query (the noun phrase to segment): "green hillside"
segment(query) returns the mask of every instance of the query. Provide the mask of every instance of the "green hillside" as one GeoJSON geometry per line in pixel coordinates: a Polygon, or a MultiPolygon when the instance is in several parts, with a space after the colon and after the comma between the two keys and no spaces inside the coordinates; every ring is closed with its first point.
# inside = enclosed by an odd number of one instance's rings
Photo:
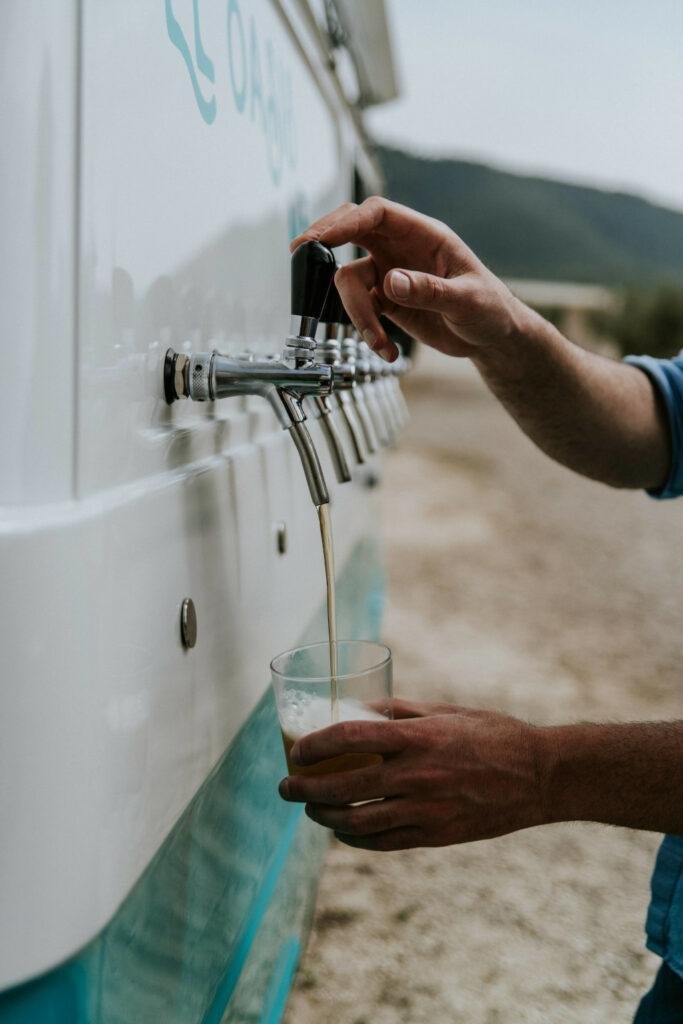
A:
{"type": "Polygon", "coordinates": [[[428,159],[380,146],[377,152],[386,175],[388,197],[447,222],[497,274],[506,277],[550,279],[600,283],[609,285],[632,284],[649,285],[664,281],[683,283],[683,213],[661,207],[635,196],[504,172],[484,165],[457,160],[428,159]]]}

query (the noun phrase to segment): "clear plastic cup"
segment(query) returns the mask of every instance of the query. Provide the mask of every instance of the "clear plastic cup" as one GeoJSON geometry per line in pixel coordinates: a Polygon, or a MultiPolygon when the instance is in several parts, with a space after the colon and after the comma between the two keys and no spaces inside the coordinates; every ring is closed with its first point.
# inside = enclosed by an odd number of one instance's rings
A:
{"type": "MultiPolygon", "coordinates": [[[[380,763],[382,756],[373,752],[342,755],[303,767],[291,763],[289,755],[293,744],[304,736],[333,724],[335,715],[330,666],[330,646],[326,641],[299,647],[276,656],[271,663],[271,672],[289,774],[320,774],[354,769],[380,763]]],[[[340,641],[335,645],[337,654],[336,693],[336,721],[360,720],[371,721],[393,719],[391,651],[383,645],[367,641],[340,641]]]]}

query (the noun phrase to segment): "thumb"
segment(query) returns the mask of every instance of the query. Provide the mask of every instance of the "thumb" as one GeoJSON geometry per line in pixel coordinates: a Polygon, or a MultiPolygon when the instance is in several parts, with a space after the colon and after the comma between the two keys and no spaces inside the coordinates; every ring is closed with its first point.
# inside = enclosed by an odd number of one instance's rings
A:
{"type": "Polygon", "coordinates": [[[385,294],[398,304],[415,308],[421,308],[444,312],[453,304],[453,297],[450,280],[423,272],[394,269],[386,275],[384,283],[385,294]]]}

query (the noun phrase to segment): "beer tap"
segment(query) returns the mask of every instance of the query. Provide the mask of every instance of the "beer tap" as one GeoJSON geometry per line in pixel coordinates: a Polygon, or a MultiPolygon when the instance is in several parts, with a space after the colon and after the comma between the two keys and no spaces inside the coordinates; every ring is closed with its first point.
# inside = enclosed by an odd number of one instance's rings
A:
{"type": "Polygon", "coordinates": [[[356,462],[361,465],[365,462],[365,458],[361,436],[362,430],[355,413],[352,395],[355,384],[355,362],[342,361],[341,346],[339,337],[346,314],[339,293],[333,280],[329,290],[322,318],[325,329],[325,340],[318,344],[317,353],[320,360],[334,367],[334,394],[315,400],[337,407],[342,414],[352,446],[356,462]]]}
{"type": "Polygon", "coordinates": [[[392,364],[386,362],[378,356],[373,353],[371,363],[381,401],[388,419],[393,438],[394,440],[400,433],[402,428],[401,415],[396,402],[394,388],[395,380],[392,370],[392,364]]]}
{"type": "MultiPolygon", "coordinates": [[[[297,335],[297,323],[292,324],[292,333],[287,341],[288,357],[296,366],[301,358],[313,358],[314,352],[317,364],[333,366],[333,362],[324,357],[325,343],[321,346],[315,338],[315,330],[309,335],[314,345],[303,344],[303,337],[308,328],[306,322],[306,312],[314,304],[318,308],[320,295],[314,293],[316,286],[315,281],[319,257],[322,251],[332,256],[333,262],[331,272],[325,260],[324,280],[328,283],[322,303],[325,307],[336,269],[336,263],[330,250],[316,242],[307,242],[297,248],[292,257],[292,316],[299,321],[297,335]]],[[[330,392],[310,396],[310,406],[318,419],[327,443],[338,483],[350,482],[351,476],[343,446],[332,414],[334,409],[330,392]]],[[[332,387],[337,386],[335,372],[332,368],[332,387]]],[[[318,315],[319,324],[323,322],[323,307],[318,315]]]]}
{"type": "Polygon", "coordinates": [[[394,439],[390,428],[389,419],[376,386],[377,376],[372,352],[364,341],[358,340],[357,372],[364,388],[368,410],[372,418],[373,425],[382,446],[388,446],[392,444],[394,439]]]}
{"type": "Polygon", "coordinates": [[[410,360],[401,352],[398,358],[391,366],[392,380],[394,391],[394,400],[397,408],[401,429],[405,429],[409,421],[410,416],[407,404],[402,390],[400,384],[400,377],[406,373],[410,367],[410,360]]]}
{"type": "Polygon", "coordinates": [[[373,454],[377,451],[378,445],[377,436],[372,417],[368,409],[365,398],[364,390],[360,383],[363,379],[359,372],[358,359],[358,343],[356,333],[348,314],[342,304],[341,315],[341,357],[344,364],[353,368],[354,374],[354,382],[350,395],[355,407],[362,430],[368,453],[373,454]]]}
{"type": "Polygon", "coordinates": [[[385,316],[380,316],[380,322],[388,336],[396,345],[399,351],[398,357],[391,363],[384,366],[389,372],[385,377],[385,383],[392,405],[399,430],[403,430],[409,421],[409,414],[406,402],[401,389],[399,379],[410,367],[410,360],[404,355],[404,348],[411,349],[414,344],[414,339],[402,328],[385,316]]]}
{"type": "Polygon", "coordinates": [[[259,395],[269,402],[280,424],[290,435],[298,451],[313,502],[317,506],[328,503],[329,497],[320,461],[305,423],[303,400],[306,395],[329,395],[333,386],[334,368],[314,361],[316,331],[336,266],[332,252],[319,242],[306,242],[292,255],[292,312],[295,322],[293,333],[288,337],[281,357],[261,359],[227,357],[215,351],[188,355],[168,349],[164,365],[164,394],[169,405],[179,398],[190,398],[195,401],[211,401],[235,395],[259,395]]]}

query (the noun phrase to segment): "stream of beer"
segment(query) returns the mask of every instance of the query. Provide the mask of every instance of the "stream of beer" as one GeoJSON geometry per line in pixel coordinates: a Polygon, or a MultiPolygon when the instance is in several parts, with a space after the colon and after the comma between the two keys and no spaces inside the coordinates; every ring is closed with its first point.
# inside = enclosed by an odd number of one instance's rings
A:
{"type": "Polygon", "coordinates": [[[325,568],[327,595],[327,610],[330,662],[330,678],[331,722],[336,723],[339,719],[337,677],[338,673],[337,654],[337,634],[335,580],[333,538],[329,504],[325,503],[317,507],[320,527],[325,568]]]}

